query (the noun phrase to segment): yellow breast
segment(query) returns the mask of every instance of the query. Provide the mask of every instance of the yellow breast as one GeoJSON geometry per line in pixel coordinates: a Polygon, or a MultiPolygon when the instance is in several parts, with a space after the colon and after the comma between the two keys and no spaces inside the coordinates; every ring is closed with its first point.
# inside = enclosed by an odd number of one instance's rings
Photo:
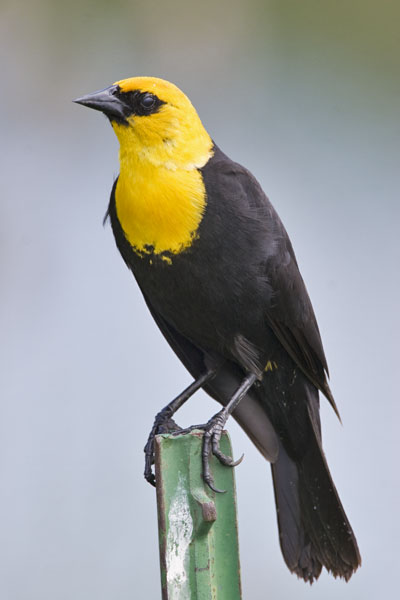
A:
{"type": "Polygon", "coordinates": [[[140,254],[152,251],[157,254],[167,251],[177,254],[189,246],[195,238],[206,206],[206,192],[201,174],[197,169],[185,170],[157,166],[145,161],[135,161],[137,164],[130,164],[129,168],[121,169],[115,195],[117,216],[127,239],[135,250],[140,254]]]}

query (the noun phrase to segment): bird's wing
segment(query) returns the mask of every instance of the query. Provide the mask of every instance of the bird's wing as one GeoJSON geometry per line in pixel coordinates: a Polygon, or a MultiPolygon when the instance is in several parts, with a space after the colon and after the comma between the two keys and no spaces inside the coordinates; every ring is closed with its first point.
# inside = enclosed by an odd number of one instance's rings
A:
{"type": "Polygon", "coordinates": [[[218,149],[215,155],[214,173],[218,173],[213,182],[215,196],[231,196],[244,217],[257,222],[262,227],[257,236],[263,237],[265,244],[261,251],[263,259],[263,273],[270,292],[269,298],[265,300],[265,313],[268,324],[286,351],[313,384],[324,393],[340,419],[338,411],[327,381],[328,368],[316,319],[304,282],[300,273],[294,252],[288,235],[278,215],[256,179],[247,169],[229,159],[218,149]]]}
{"type": "Polygon", "coordinates": [[[323,392],[340,418],[336,405],[327,381],[328,369],[318,326],[311,302],[297,264],[293,249],[288,236],[279,219],[278,225],[281,229],[281,252],[270,258],[267,265],[269,281],[274,292],[273,299],[266,313],[268,323],[275,334],[288,353],[309,379],[318,388],[323,392]]]}

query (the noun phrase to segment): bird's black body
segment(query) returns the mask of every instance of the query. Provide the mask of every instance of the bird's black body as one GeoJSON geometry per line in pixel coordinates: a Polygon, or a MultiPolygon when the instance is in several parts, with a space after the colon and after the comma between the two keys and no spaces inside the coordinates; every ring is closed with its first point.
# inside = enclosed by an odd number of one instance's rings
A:
{"type": "Polygon", "coordinates": [[[321,445],[318,389],[325,394],[336,410],[326,379],[327,366],[315,316],[287,234],[277,214],[255,179],[246,169],[233,162],[215,146],[213,156],[201,171],[207,195],[206,211],[191,246],[179,253],[160,256],[152,252],[137,254],[129,244],[118,220],[115,204],[115,182],[108,211],[118,248],[137,281],[153,316],[170,345],[193,376],[197,377],[210,366],[219,365],[217,375],[205,385],[206,392],[225,405],[247,372],[255,373],[259,381],[248,393],[233,414],[266,458],[271,461],[278,515],[281,547],[288,567],[306,580],[317,578],[323,565],[334,574],[348,579],[360,563],[357,544],[331,479],[321,445]]]}

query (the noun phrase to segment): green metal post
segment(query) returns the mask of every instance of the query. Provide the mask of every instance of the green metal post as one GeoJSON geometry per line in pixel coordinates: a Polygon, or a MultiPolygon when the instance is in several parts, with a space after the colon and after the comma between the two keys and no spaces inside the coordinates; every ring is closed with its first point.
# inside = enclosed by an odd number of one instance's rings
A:
{"type": "MultiPolygon", "coordinates": [[[[221,465],[215,457],[210,458],[215,485],[227,492],[216,494],[204,484],[201,474],[202,431],[195,431],[190,434],[173,436],[165,434],[156,437],[155,454],[162,593],[163,600],[241,600],[241,592],[234,473],[234,469],[221,465]]],[[[220,446],[223,453],[233,455],[228,434],[224,431],[220,446]]]]}

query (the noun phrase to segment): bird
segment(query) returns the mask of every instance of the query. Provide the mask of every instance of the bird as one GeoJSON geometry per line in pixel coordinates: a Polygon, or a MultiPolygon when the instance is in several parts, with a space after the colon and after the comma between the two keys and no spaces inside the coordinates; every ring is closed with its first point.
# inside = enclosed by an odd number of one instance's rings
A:
{"type": "Polygon", "coordinates": [[[323,567],[334,576],[349,580],[362,562],[357,542],[333,482],[322,446],[318,394],[323,393],[340,419],[328,382],[329,373],[316,318],[288,234],[272,204],[251,172],[225,155],[209,135],[188,96],[171,82],[155,77],[141,76],[122,79],[102,90],[78,98],[74,102],[102,112],[107,117],[119,141],[120,172],[113,185],[107,213],[120,254],[134,276],[150,312],[169,345],[193,377],[193,382],[157,414],[145,448],[145,478],[154,485],[154,438],[158,433],[172,431],[190,432],[194,427],[180,430],[173,419],[175,412],[201,387],[223,407],[199,428],[203,429],[202,470],[205,483],[218,493],[209,464],[211,453],[227,467],[239,463],[221,452],[219,443],[222,431],[231,413],[271,466],[281,551],[289,570],[310,584],[318,578],[323,567]]]}

